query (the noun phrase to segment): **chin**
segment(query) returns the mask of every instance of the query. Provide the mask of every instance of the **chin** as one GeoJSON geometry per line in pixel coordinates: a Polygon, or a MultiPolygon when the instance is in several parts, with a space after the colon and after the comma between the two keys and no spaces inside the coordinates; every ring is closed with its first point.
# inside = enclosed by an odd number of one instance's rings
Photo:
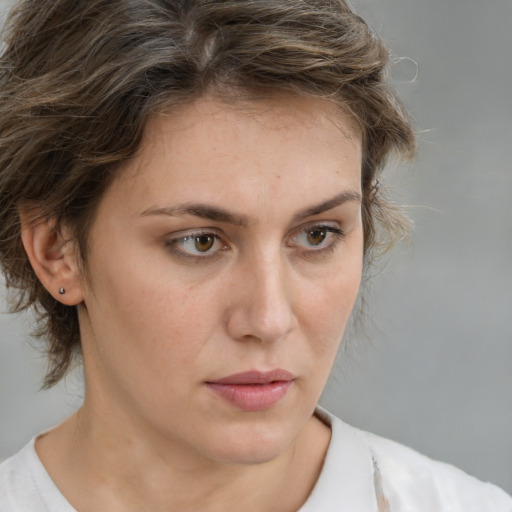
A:
{"type": "Polygon", "coordinates": [[[287,448],[282,446],[264,447],[251,445],[244,448],[229,449],[223,449],[220,453],[216,453],[214,458],[218,463],[237,465],[255,465],[264,464],[272,461],[279,457],[287,448]]]}
{"type": "Polygon", "coordinates": [[[280,433],[275,430],[264,431],[252,428],[253,429],[238,429],[234,432],[229,430],[223,435],[222,440],[216,442],[210,451],[210,457],[217,461],[225,464],[246,465],[254,465],[267,463],[277,458],[285,452],[291,445],[297,434],[296,432],[288,432],[283,428],[280,433]]]}

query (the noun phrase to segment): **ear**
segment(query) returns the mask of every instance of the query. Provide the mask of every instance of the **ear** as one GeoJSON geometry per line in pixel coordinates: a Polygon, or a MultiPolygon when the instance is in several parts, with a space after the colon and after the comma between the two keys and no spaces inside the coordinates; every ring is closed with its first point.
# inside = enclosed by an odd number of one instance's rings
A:
{"type": "Polygon", "coordinates": [[[67,238],[64,234],[55,229],[55,224],[51,219],[47,220],[31,221],[25,213],[20,213],[22,228],[22,241],[32,267],[37,276],[45,288],[55,299],[64,304],[71,306],[79,304],[83,301],[83,290],[81,276],[77,259],[75,243],[67,238]]]}

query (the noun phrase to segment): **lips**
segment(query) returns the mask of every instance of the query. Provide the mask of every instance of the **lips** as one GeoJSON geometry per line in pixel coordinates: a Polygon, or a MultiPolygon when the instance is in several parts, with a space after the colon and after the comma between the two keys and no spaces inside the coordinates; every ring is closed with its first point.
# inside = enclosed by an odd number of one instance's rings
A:
{"type": "Polygon", "coordinates": [[[294,382],[295,378],[290,372],[279,369],[265,372],[252,371],[236,374],[206,383],[207,387],[218,396],[234,406],[244,411],[260,411],[268,409],[275,405],[285,397],[294,382]]]}

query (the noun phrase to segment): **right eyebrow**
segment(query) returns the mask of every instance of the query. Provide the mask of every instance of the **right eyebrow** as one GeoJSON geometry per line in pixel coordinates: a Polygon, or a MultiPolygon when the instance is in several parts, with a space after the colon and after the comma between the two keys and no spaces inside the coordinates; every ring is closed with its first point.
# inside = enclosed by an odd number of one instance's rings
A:
{"type": "Polygon", "coordinates": [[[184,203],[169,207],[153,207],[141,213],[141,216],[158,215],[178,216],[185,215],[190,215],[209,220],[245,227],[249,224],[249,220],[247,216],[231,212],[223,208],[202,203],[184,203]]]}

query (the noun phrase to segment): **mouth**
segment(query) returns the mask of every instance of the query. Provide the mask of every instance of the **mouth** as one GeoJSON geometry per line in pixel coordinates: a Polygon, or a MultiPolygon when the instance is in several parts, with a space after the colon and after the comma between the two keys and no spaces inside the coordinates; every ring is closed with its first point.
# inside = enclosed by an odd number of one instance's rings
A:
{"type": "Polygon", "coordinates": [[[279,369],[266,372],[251,371],[237,374],[206,383],[207,387],[220,397],[235,407],[244,411],[261,411],[269,409],[283,399],[296,379],[291,373],[284,370],[279,369]]]}

